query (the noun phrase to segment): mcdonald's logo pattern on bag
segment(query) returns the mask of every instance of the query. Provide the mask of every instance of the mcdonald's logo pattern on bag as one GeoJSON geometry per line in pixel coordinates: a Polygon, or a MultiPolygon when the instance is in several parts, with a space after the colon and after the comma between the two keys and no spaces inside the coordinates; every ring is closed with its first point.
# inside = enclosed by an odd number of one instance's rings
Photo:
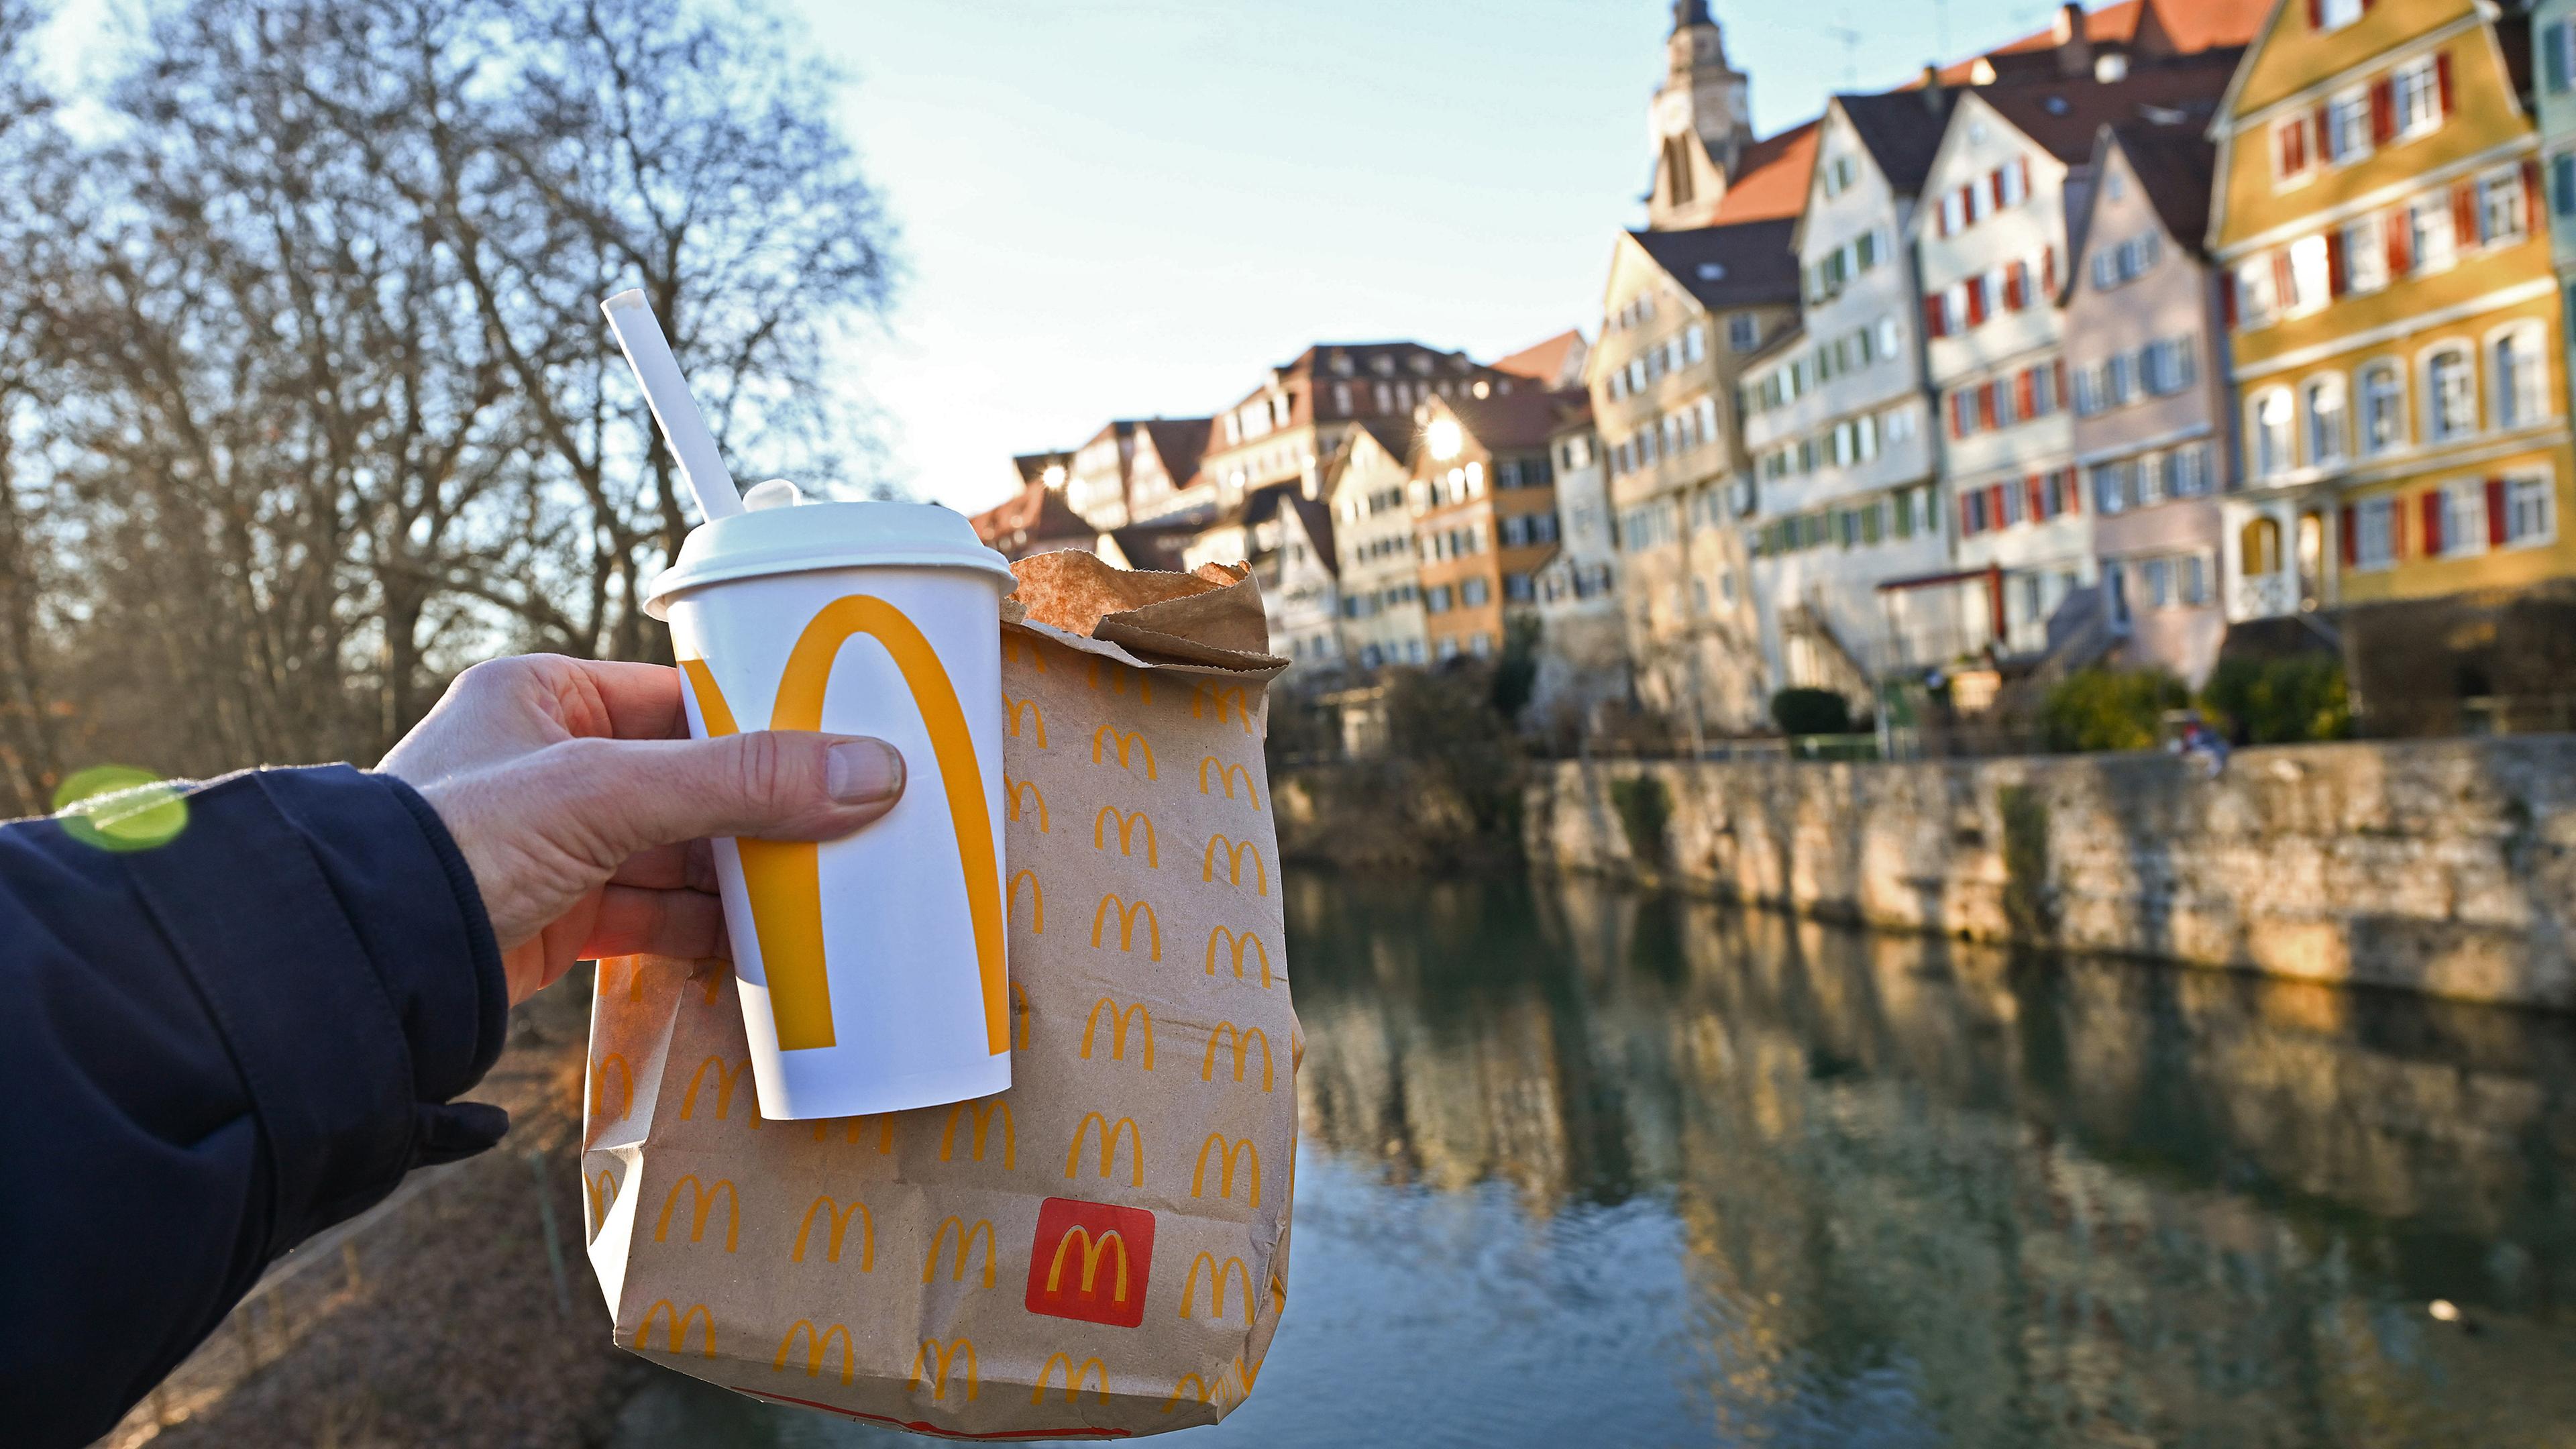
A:
{"type": "MultiPolygon", "coordinates": [[[[1000,877],[997,916],[1019,952],[1001,999],[1007,1048],[1041,1054],[1052,1095],[1008,1094],[911,1112],[783,1124],[760,1117],[741,1043],[688,1027],[666,1049],[596,1034],[585,1094],[592,1129],[611,1128],[583,1184],[594,1236],[623,1192],[638,1192],[631,1243],[655,1244],[687,1273],[780,1285],[774,1319],[718,1318],[701,1296],[736,1314],[705,1277],[630,1281],[653,1306],[634,1325],[632,1347],[693,1366],[747,1393],[935,1434],[1033,1421],[991,1419],[1005,1402],[1039,1419],[988,1437],[1042,1437],[1203,1421],[1242,1400],[1258,1373],[1259,1330],[1285,1303],[1275,1266],[1239,1228],[1280,1210],[1263,1170],[1292,1137],[1278,1116],[1293,1099],[1294,1022],[1287,1009],[1274,859],[1251,690],[1172,678],[1012,637],[1004,701],[1010,765],[985,818],[1002,817],[1020,859],[1000,877]],[[606,1155],[629,1119],[736,1137],[756,1159],[713,1150],[680,1176],[630,1177],[643,1158],[606,1155]],[[868,1314],[893,1302],[940,1304],[910,1340],[884,1341],[868,1314]],[[1071,940],[1048,932],[1049,887],[1071,897],[1071,940]],[[1007,1334],[992,1316],[996,1304],[1062,1331],[1007,1334]],[[1049,726],[1091,739],[1051,751],[1049,726]],[[1158,745],[1175,756],[1175,778],[1161,777],[1158,745]],[[1161,1340],[1115,1338],[1148,1323],[1161,1340]],[[1032,1134],[1030,1164],[1018,1163],[1021,1130],[1032,1134]],[[903,1406],[849,1395],[901,1393],[903,1406]],[[752,1160],[787,1170],[754,1176],[752,1160]]],[[[601,964],[600,1005],[646,998],[645,964],[601,964]]]]}

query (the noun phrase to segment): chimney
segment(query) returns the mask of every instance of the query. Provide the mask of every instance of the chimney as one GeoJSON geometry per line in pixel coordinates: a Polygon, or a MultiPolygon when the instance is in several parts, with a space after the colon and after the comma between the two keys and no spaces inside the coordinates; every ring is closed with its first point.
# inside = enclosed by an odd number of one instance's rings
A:
{"type": "Polygon", "coordinates": [[[2060,6],[2054,29],[2058,73],[2068,77],[2091,75],[2093,69],[2092,50],[2082,5],[2070,1],[2060,6]]]}
{"type": "Polygon", "coordinates": [[[1944,98],[1944,89],[1938,66],[1927,62],[1923,68],[1920,88],[1926,109],[1936,115],[1941,114],[1944,98]]]}

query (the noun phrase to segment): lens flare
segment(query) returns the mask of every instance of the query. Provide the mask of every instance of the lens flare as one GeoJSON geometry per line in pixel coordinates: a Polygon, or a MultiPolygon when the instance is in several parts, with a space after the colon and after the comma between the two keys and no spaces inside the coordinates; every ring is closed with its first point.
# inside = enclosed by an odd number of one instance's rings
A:
{"type": "Polygon", "coordinates": [[[169,844],[185,831],[189,813],[181,791],[147,771],[125,766],[105,765],[81,770],[68,777],[56,792],[52,803],[61,827],[73,838],[101,849],[119,852],[149,850],[169,844]]]}

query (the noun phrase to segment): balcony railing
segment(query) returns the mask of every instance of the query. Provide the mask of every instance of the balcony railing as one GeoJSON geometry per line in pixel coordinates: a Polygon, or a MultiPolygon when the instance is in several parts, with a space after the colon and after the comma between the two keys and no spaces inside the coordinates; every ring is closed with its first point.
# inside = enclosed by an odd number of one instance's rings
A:
{"type": "Polygon", "coordinates": [[[2234,616],[2242,618],[2286,616],[2297,612],[2298,598],[2295,576],[2285,569],[2266,574],[2241,575],[2232,581],[2234,616]]]}

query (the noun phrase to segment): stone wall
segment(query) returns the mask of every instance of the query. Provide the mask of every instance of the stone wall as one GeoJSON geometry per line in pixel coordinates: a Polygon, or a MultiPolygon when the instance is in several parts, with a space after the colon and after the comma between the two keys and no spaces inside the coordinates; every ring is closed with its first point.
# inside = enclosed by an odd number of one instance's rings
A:
{"type": "Polygon", "coordinates": [[[2570,939],[2576,887],[2576,736],[2490,740],[2319,745],[2241,751],[2218,780],[2174,757],[2144,754],[1905,764],[1568,763],[1538,767],[1527,792],[1523,837],[1532,861],[1544,867],[1635,876],[1725,898],[1890,929],[2244,968],[2305,979],[2391,986],[2467,1000],[2576,1008],[2570,939]],[[1668,815],[1659,833],[1653,823],[1656,784],[1668,815]]]}

